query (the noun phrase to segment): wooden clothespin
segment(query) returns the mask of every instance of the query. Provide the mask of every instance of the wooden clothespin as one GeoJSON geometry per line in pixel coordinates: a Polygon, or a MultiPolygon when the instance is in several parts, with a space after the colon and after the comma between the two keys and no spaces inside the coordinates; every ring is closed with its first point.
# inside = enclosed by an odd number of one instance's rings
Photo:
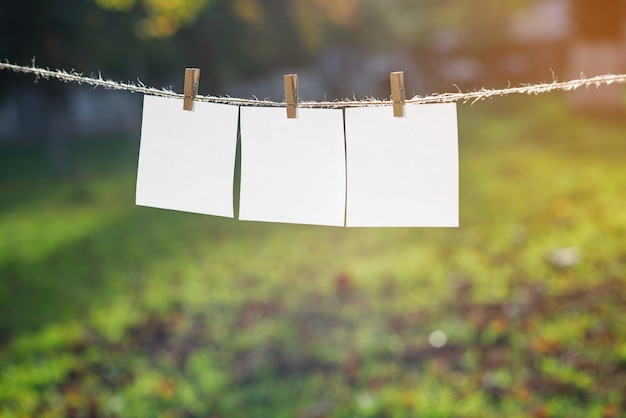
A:
{"type": "Polygon", "coordinates": [[[285,97],[287,113],[287,118],[297,118],[298,94],[298,78],[297,74],[290,74],[288,75],[284,75],[284,83],[285,97]]]}
{"type": "Polygon", "coordinates": [[[392,96],[393,107],[394,117],[404,117],[404,108],[406,100],[405,94],[404,75],[402,71],[390,73],[391,90],[392,96]]]}
{"type": "Polygon", "coordinates": [[[185,68],[184,87],[184,98],[183,109],[189,111],[193,110],[193,103],[198,93],[200,72],[200,69],[196,68],[185,68]]]}

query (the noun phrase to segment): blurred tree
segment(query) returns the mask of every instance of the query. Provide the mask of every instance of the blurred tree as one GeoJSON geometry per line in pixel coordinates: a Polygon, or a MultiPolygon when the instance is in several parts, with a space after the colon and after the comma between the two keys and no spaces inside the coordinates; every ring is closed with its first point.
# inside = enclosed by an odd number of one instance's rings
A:
{"type": "MultiPolygon", "coordinates": [[[[0,2],[0,57],[11,62],[26,64],[36,57],[37,65],[68,70],[74,69],[93,74],[103,69],[105,76],[135,79],[136,75],[149,74],[144,80],[151,83],[171,72],[172,62],[179,62],[180,53],[172,39],[141,39],[136,35],[133,23],[141,11],[133,10],[128,13],[111,12],[103,10],[90,0],[69,0],[62,2],[51,2],[44,0],[31,0],[20,2],[0,2]],[[149,73],[141,69],[150,68],[149,73]]],[[[20,126],[26,127],[21,131],[22,139],[39,140],[47,147],[52,165],[60,171],[66,170],[70,164],[66,146],[71,130],[71,119],[68,114],[68,89],[62,83],[41,83],[34,89],[24,87],[32,84],[32,78],[6,73],[0,79],[0,90],[3,95],[11,94],[20,126]],[[39,109],[37,119],[32,119],[33,109],[39,109]]]]}
{"type": "MultiPolygon", "coordinates": [[[[84,16],[92,5],[82,0],[69,0],[58,4],[42,0],[0,3],[0,56],[12,62],[24,63],[36,57],[47,65],[59,68],[76,68],[85,51],[82,41],[85,28],[84,16]]],[[[27,127],[31,136],[44,140],[48,146],[51,164],[59,170],[66,168],[68,159],[64,144],[67,136],[66,106],[66,90],[58,83],[43,83],[37,93],[42,100],[22,92],[15,97],[21,125],[27,127]],[[32,114],[26,111],[38,106],[46,110],[37,121],[31,119],[32,114]]],[[[26,81],[24,77],[9,76],[0,78],[0,85],[4,91],[16,90],[26,81]]]]}
{"type": "Polygon", "coordinates": [[[174,36],[182,48],[188,48],[189,54],[203,70],[203,80],[210,73],[212,93],[219,92],[220,85],[225,81],[256,76],[279,68],[300,66],[311,62],[329,41],[336,39],[347,32],[348,23],[356,15],[358,0],[349,0],[345,3],[354,5],[350,8],[333,6],[329,0],[213,0],[210,5],[200,12],[194,25],[182,29],[174,36]]]}
{"type": "MultiPolygon", "coordinates": [[[[162,60],[155,59],[151,64],[167,61],[171,70],[175,71],[184,65],[200,66],[203,70],[203,88],[210,88],[213,93],[219,92],[219,87],[224,81],[261,74],[278,67],[295,66],[308,62],[321,50],[326,42],[339,32],[335,30],[344,27],[355,17],[359,0],[348,0],[339,3],[328,0],[179,0],[168,2],[157,0],[92,0],[101,8],[99,21],[103,27],[115,27],[108,22],[101,23],[104,15],[110,21],[114,15],[124,35],[113,33],[107,34],[106,39],[116,38],[126,47],[120,48],[111,42],[104,46],[109,56],[119,56],[114,62],[123,62],[122,56],[127,56],[127,61],[145,60],[146,49],[151,42],[161,48],[170,42],[178,52],[179,58],[173,61],[171,54],[161,54],[162,60]],[[134,41],[126,42],[119,38],[134,34],[141,42],[134,41]],[[127,52],[135,45],[142,50],[131,54],[127,52]]],[[[145,76],[135,67],[135,74],[150,82],[150,77],[145,76]]]]}
{"type": "MultiPolygon", "coordinates": [[[[40,65],[57,68],[96,72],[104,69],[106,76],[134,79],[138,76],[146,82],[160,84],[184,58],[185,51],[174,36],[175,32],[190,25],[204,7],[210,4],[209,0],[203,0],[190,2],[146,0],[140,4],[132,0],[105,0],[69,0],[62,2],[51,2],[43,0],[32,0],[23,2],[0,2],[0,57],[12,62],[25,63],[35,57],[40,65]],[[107,2],[107,7],[100,5],[107,2]]],[[[44,89],[55,87],[45,85],[44,89]]]]}
{"type": "Polygon", "coordinates": [[[70,57],[79,55],[83,52],[81,35],[85,32],[85,23],[83,17],[89,8],[90,4],[82,0],[70,0],[58,4],[42,0],[34,0],[18,2],[0,2],[0,52],[3,58],[16,62],[30,61],[35,56],[41,60],[63,68],[78,63],[70,57]]]}

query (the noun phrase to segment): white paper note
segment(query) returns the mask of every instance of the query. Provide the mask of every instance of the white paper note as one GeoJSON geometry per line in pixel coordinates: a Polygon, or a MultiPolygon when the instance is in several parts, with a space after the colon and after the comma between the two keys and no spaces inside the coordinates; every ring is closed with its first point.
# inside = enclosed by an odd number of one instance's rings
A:
{"type": "Polygon", "coordinates": [[[342,110],[332,109],[298,109],[298,119],[288,119],[284,108],[242,107],[240,120],[242,148],[240,214],[242,220],[340,226],[344,226],[345,200],[345,153],[342,110]]]}
{"type": "Polygon", "coordinates": [[[233,186],[237,133],[238,107],[226,105],[201,102],[194,102],[194,111],[184,111],[182,100],[146,95],[144,99],[143,115],[136,192],[136,205],[146,206],[212,215],[227,217],[233,217],[233,186]]]}
{"type": "Polygon", "coordinates": [[[346,108],[347,196],[346,225],[350,227],[371,227],[380,226],[403,227],[458,227],[458,136],[455,104],[405,105],[405,118],[393,117],[392,107],[346,108]]]}

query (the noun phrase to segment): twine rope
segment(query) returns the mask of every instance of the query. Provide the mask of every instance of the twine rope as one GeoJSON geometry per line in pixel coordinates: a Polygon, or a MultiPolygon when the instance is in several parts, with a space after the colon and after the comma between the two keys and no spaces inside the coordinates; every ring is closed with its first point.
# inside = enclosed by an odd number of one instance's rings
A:
{"type": "MultiPolygon", "coordinates": [[[[626,74],[605,74],[587,78],[583,76],[574,80],[526,85],[501,89],[482,89],[469,92],[453,92],[414,97],[406,100],[406,103],[420,104],[439,103],[469,102],[473,103],[490,98],[506,96],[517,94],[534,95],[558,91],[571,91],[584,87],[599,87],[603,85],[620,84],[626,84],[626,74]]],[[[34,61],[32,66],[22,66],[5,62],[0,62],[0,70],[8,70],[19,73],[32,74],[38,79],[57,79],[64,82],[83,84],[115,90],[119,90],[165,97],[182,99],[185,95],[166,89],[159,89],[144,85],[139,79],[137,83],[125,83],[103,78],[100,73],[97,78],[87,77],[75,71],[55,70],[36,67],[34,61]]],[[[322,101],[298,101],[298,107],[319,108],[340,108],[391,105],[393,101],[370,98],[363,100],[322,101]]],[[[198,95],[196,101],[249,106],[285,107],[286,103],[267,100],[198,95]]]]}

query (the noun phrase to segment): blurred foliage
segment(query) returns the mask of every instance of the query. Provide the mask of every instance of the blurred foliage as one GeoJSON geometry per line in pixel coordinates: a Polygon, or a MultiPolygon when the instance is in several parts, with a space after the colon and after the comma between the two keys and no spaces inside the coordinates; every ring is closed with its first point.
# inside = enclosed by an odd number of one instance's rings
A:
{"type": "MultiPolygon", "coordinates": [[[[28,63],[35,57],[39,65],[68,70],[75,69],[88,74],[103,70],[105,76],[134,80],[138,78],[152,85],[164,85],[174,69],[179,71],[181,67],[194,65],[195,57],[209,55],[212,65],[216,59],[209,50],[198,48],[197,43],[217,42],[223,36],[224,47],[233,47],[227,43],[228,33],[215,33],[215,39],[195,38],[199,33],[189,31],[204,6],[211,6],[209,1],[179,2],[160,1],[136,3],[112,3],[109,8],[99,7],[94,1],[72,0],[56,4],[41,0],[32,2],[4,2],[0,4],[0,55],[11,62],[28,63]]],[[[21,81],[31,83],[30,79],[2,77],[0,83],[12,87],[21,81]]],[[[231,30],[236,33],[239,29],[234,20],[216,13],[216,18],[234,26],[231,30]]],[[[40,86],[42,92],[51,89],[53,94],[59,94],[53,82],[40,86]]],[[[204,76],[205,85],[215,85],[218,81],[204,76]]],[[[217,13],[225,10],[216,7],[217,13]]],[[[209,30],[207,35],[214,35],[209,30]]]]}
{"type": "Polygon", "coordinates": [[[626,216],[622,208],[626,189],[624,121],[571,115],[560,95],[503,99],[473,105],[459,105],[461,227],[457,229],[348,229],[244,222],[133,206],[137,143],[123,138],[103,138],[73,145],[75,169],[63,179],[52,175],[40,150],[4,150],[0,157],[0,416],[81,417],[145,416],[312,417],[621,417],[626,411],[626,331],[622,317],[626,296],[626,216]]]}
{"type": "MultiPolygon", "coordinates": [[[[259,74],[280,66],[291,66],[305,64],[355,17],[358,1],[352,0],[338,3],[325,0],[292,1],[288,0],[205,0],[201,1],[121,0],[72,0],[57,4],[39,0],[32,2],[4,2],[0,4],[0,57],[11,62],[26,63],[35,57],[39,65],[69,70],[73,68],[83,72],[106,70],[105,75],[119,78],[140,79],[150,85],[163,85],[172,73],[185,66],[200,66],[203,70],[203,86],[217,92],[222,82],[235,78],[259,74]]],[[[15,84],[18,79],[3,77],[0,82],[9,85],[15,84]]],[[[51,88],[53,93],[59,93],[49,84],[44,89],[51,88]]]]}
{"type": "MultiPolygon", "coordinates": [[[[172,61],[183,60],[185,51],[181,51],[174,39],[138,39],[135,29],[135,22],[141,12],[135,11],[128,13],[108,12],[96,6],[92,1],[72,0],[56,3],[40,0],[35,0],[28,2],[0,2],[0,56],[11,62],[26,64],[35,58],[39,65],[68,70],[74,69],[79,71],[95,73],[104,68],[109,76],[134,79],[147,73],[150,81],[156,82],[171,71],[172,61]]],[[[4,86],[14,87],[21,82],[33,83],[31,79],[12,77],[1,77],[0,81],[4,86]]],[[[46,83],[38,87],[42,93],[49,91],[58,95],[60,88],[53,83],[46,83]]]]}
{"type": "Polygon", "coordinates": [[[370,44],[388,48],[392,45],[399,47],[426,47],[431,43],[433,32],[452,29],[460,31],[463,35],[463,42],[467,42],[473,49],[494,47],[508,41],[505,29],[511,18],[524,7],[536,0],[481,0],[469,2],[454,0],[391,0],[383,2],[374,0],[364,0],[361,7],[362,17],[362,26],[359,32],[370,44]]]}
{"type": "MultiPolygon", "coordinates": [[[[279,68],[300,67],[313,63],[324,50],[334,47],[363,51],[375,49],[390,51],[409,51],[422,61],[442,44],[445,50],[481,58],[495,49],[510,47],[508,26],[512,18],[538,0],[478,0],[470,2],[457,0],[220,0],[70,0],[59,3],[34,0],[28,2],[4,2],[0,4],[0,56],[12,62],[25,63],[36,57],[41,65],[90,72],[105,71],[105,75],[130,79],[138,78],[150,85],[168,85],[183,66],[200,66],[203,70],[203,86],[218,94],[224,82],[260,75],[279,68]]],[[[624,16],[623,0],[604,0],[598,3],[572,0],[579,34],[616,33],[624,16]]],[[[0,83],[9,83],[4,76],[0,83]]]]}
{"type": "Polygon", "coordinates": [[[0,55],[14,62],[24,62],[36,57],[42,64],[59,68],[106,69],[114,74],[145,77],[142,69],[149,68],[149,74],[162,74],[180,68],[181,61],[210,61],[211,65],[226,69],[214,71],[221,77],[233,77],[239,73],[262,72],[274,66],[296,65],[304,63],[330,43],[348,43],[354,45],[393,48],[423,46],[430,42],[433,31],[448,28],[461,28],[467,41],[486,46],[503,41],[503,37],[492,35],[502,32],[508,18],[530,0],[462,2],[450,0],[390,1],[360,0],[335,1],[329,0],[204,0],[200,1],[180,0],[173,1],[151,0],[73,0],[57,4],[35,0],[33,2],[4,2],[0,7],[1,30],[0,55]]]}
{"type": "Polygon", "coordinates": [[[137,35],[142,38],[156,37],[157,38],[170,36],[177,32],[181,26],[191,24],[197,17],[200,11],[210,3],[210,0],[143,0],[139,2],[135,0],[94,0],[99,6],[105,9],[124,12],[128,12],[139,3],[147,16],[137,23],[136,30],[137,35]]]}

